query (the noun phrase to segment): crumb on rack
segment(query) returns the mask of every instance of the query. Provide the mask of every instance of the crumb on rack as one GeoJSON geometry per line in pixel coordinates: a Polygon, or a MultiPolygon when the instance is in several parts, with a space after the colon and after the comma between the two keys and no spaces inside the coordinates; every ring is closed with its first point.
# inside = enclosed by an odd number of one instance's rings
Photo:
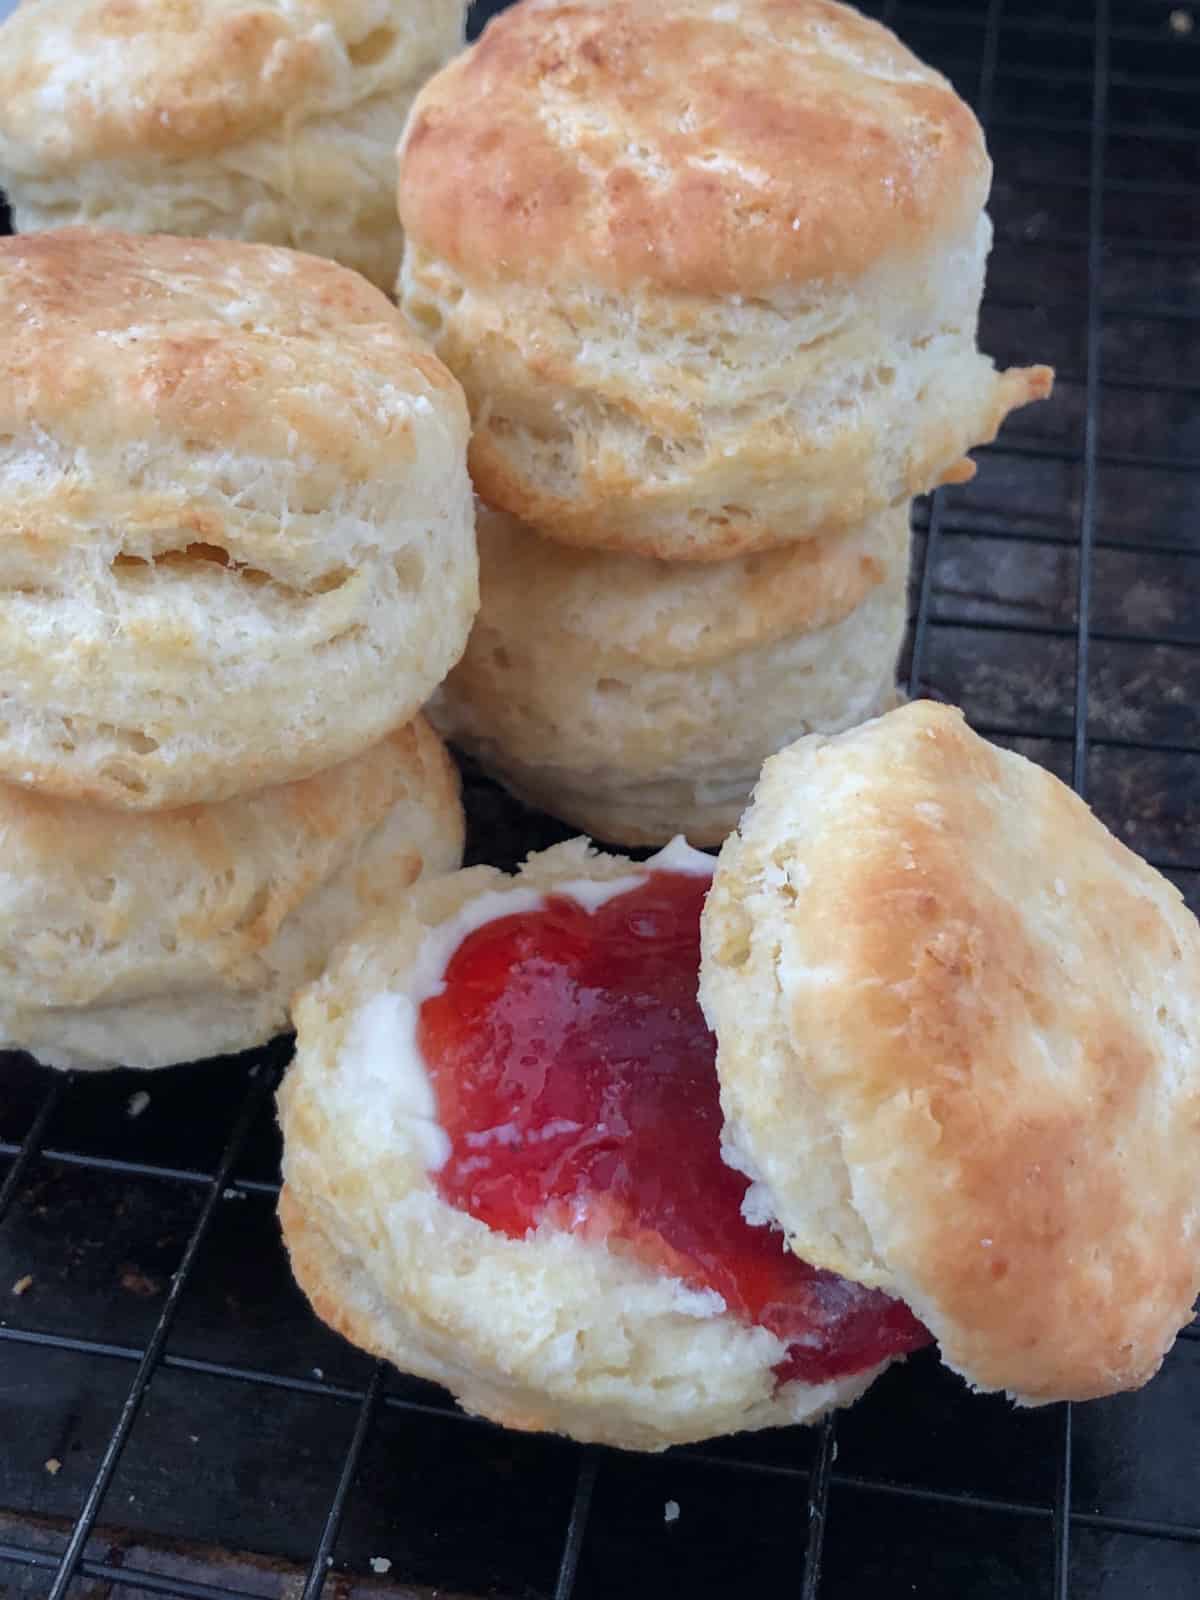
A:
{"type": "Polygon", "coordinates": [[[1172,31],[1178,34],[1190,34],[1194,27],[1194,18],[1191,12],[1183,9],[1175,9],[1170,13],[1168,21],[1172,31]]]}
{"type": "Polygon", "coordinates": [[[126,1112],[127,1116],[132,1119],[141,1116],[150,1103],[150,1094],[144,1090],[139,1090],[130,1096],[127,1103],[126,1112]]]}
{"type": "Polygon", "coordinates": [[[375,1556],[370,1558],[370,1565],[374,1573],[378,1575],[385,1575],[391,1570],[392,1564],[391,1559],[380,1556],[375,1556]]]}
{"type": "Polygon", "coordinates": [[[161,1293],[164,1287],[162,1281],[141,1271],[136,1265],[129,1263],[122,1263],[119,1269],[119,1282],[122,1289],[141,1298],[151,1298],[161,1293]]]}
{"type": "Polygon", "coordinates": [[[62,1466],[61,1460],[55,1457],[50,1457],[44,1464],[46,1472],[55,1477],[60,1471],[62,1466]]]}
{"type": "Polygon", "coordinates": [[[664,1519],[665,1523],[670,1524],[676,1522],[680,1516],[680,1506],[678,1502],[674,1500],[669,1500],[665,1503],[664,1512],[664,1519]]]}
{"type": "Polygon", "coordinates": [[[34,1280],[32,1274],[26,1274],[18,1279],[12,1286],[12,1293],[16,1296],[22,1296],[32,1287],[34,1280]]]}

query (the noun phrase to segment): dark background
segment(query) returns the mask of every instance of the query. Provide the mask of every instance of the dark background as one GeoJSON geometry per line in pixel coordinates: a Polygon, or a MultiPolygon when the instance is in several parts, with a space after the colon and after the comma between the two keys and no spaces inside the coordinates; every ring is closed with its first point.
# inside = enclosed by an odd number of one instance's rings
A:
{"type": "MultiPolygon", "coordinates": [[[[286,1042],[258,1056],[152,1075],[69,1081],[7,1057],[0,1103],[0,1595],[49,1595],[66,1551],[77,1596],[316,1596],[412,1595],[526,1597],[768,1596],[1193,1600],[1200,1592],[1200,1345],[1190,1329],[1143,1393],[1080,1407],[1025,1411],[977,1397],[925,1355],[892,1372],[828,1429],[763,1433],[647,1459],[510,1434],[461,1416],[442,1393],[376,1366],[317,1325],[290,1281],[273,1214],[279,1154],[269,1092],[287,1057],[286,1042]],[[144,1088],[150,1105],[132,1118],[129,1097],[144,1088]]],[[[1110,826],[1200,900],[1200,8],[1151,0],[871,5],[978,107],[995,158],[995,244],[980,343],[1001,362],[1052,361],[1060,373],[1054,401],[1017,414],[970,484],[918,505],[907,686],[963,704],[976,727],[1077,783],[1110,826]]],[[[472,857],[506,864],[564,832],[469,776],[472,857]]]]}

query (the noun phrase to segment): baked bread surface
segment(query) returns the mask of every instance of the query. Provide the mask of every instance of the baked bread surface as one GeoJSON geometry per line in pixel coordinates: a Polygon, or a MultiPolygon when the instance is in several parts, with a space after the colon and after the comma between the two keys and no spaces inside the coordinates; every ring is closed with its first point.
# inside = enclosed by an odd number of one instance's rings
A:
{"type": "Polygon", "coordinates": [[[932,239],[955,240],[976,218],[986,199],[991,170],[978,122],[947,81],[912,55],[888,30],[847,7],[822,0],[524,0],[492,21],[479,41],[426,85],[406,133],[400,204],[409,235],[471,281],[590,282],[613,290],[646,285],[671,293],[754,297],[833,278],[858,278],[884,258],[922,254],[932,239]]]}
{"type": "Polygon", "coordinates": [[[767,763],[752,806],[723,850],[703,918],[702,1005],[716,1033],[728,1156],[759,1183],[759,1198],[804,1258],[904,1299],[937,1337],[944,1359],[978,1389],[1005,1390],[1024,1404],[1095,1397],[1145,1383],[1188,1318],[1200,1283],[1193,1133],[1200,1117],[1200,930],[1174,887],[1115,840],[1075,794],[1042,769],[977,737],[953,709],[921,701],[835,739],[807,738],[767,763]]]}

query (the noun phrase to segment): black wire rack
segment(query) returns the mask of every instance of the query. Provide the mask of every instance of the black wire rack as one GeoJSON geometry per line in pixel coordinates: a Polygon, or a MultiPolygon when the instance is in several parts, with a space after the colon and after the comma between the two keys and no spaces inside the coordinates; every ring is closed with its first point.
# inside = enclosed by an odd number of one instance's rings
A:
{"type": "MultiPolygon", "coordinates": [[[[507,1433],[460,1414],[442,1393],[370,1361],[316,1324],[290,1281],[274,1219],[279,1154],[271,1098],[289,1053],[284,1040],[263,1053],[154,1075],[54,1076],[17,1057],[0,1063],[0,1594],[222,1600],[483,1596],[587,1600],[603,1596],[793,1594],[804,1600],[857,1600],[864,1595],[1182,1600],[1200,1594],[1200,1339],[1187,1329],[1157,1379],[1138,1396],[1025,1412],[969,1393],[926,1353],[889,1372],[858,1406],[816,1429],[757,1434],[647,1459],[507,1433]]],[[[1044,763],[1084,793],[1109,825],[1200,902],[1200,63],[1200,8],[1157,0],[948,0],[869,7],[951,77],[985,122],[996,165],[996,239],[980,341],[1002,361],[1051,360],[1059,370],[1055,400],[1020,414],[981,459],[978,479],[918,505],[908,689],[961,703],[981,732],[1044,763]]],[[[506,865],[564,833],[468,774],[472,855],[506,865]]]]}

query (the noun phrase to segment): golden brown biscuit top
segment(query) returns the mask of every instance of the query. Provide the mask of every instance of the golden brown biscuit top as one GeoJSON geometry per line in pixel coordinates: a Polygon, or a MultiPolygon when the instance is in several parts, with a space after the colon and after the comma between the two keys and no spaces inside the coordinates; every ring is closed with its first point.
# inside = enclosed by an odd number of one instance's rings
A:
{"type": "MultiPolygon", "coordinates": [[[[224,241],[136,238],[101,230],[73,228],[0,240],[0,324],[4,330],[0,434],[90,453],[98,461],[133,444],[146,452],[226,450],[239,457],[298,461],[328,476],[327,494],[378,472],[404,472],[429,438],[447,458],[466,445],[466,412],[460,389],[441,363],[414,338],[387,297],[345,268],[288,250],[224,241]]],[[[114,490],[126,466],[111,468],[114,490]]]]}
{"type": "MultiPolygon", "coordinates": [[[[789,1048],[779,1080],[755,1080],[752,1049],[719,1063],[725,1095],[760,1171],[811,1145],[814,1105],[870,1244],[863,1272],[909,1302],[937,1336],[947,1360],[977,1385],[1037,1401],[1098,1395],[1146,1381],[1188,1315],[1200,1281],[1200,1205],[1195,1176],[1195,1135],[1200,1126],[1200,930],[1174,887],[1112,837],[1081,800],[1043,769],[986,743],[951,709],[923,701],[833,740],[807,739],[767,764],[752,808],[723,852],[706,915],[705,969],[766,974],[789,1048]]],[[[813,1175],[798,1170],[771,1186],[787,1227],[789,1201],[813,1175]]],[[[813,1236],[795,1247],[820,1250],[813,1236]]]]}
{"type": "Polygon", "coordinates": [[[110,159],[140,153],[172,157],[210,152],[346,91],[357,68],[378,66],[405,22],[393,0],[26,0],[0,30],[0,138],[22,148],[47,171],[65,171],[78,161],[110,159]]]}
{"type": "Polygon", "coordinates": [[[409,236],[474,282],[597,282],[614,289],[637,285],[701,295],[769,294],[817,280],[859,275],[885,256],[904,255],[962,229],[984,204],[991,169],[976,119],[943,78],[919,62],[887,29],[829,0],[524,0],[491,22],[478,43],[427,83],[416,103],[401,152],[400,215],[409,236]]]}

